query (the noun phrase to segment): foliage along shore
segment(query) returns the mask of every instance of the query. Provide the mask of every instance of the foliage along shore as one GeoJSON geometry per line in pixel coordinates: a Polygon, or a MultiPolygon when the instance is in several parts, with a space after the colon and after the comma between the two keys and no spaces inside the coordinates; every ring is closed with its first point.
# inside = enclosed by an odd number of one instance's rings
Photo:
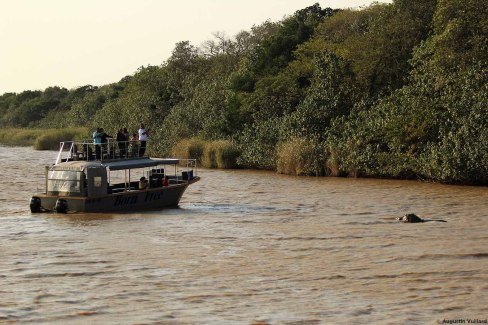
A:
{"type": "Polygon", "coordinates": [[[74,128],[52,129],[43,129],[35,128],[37,129],[17,128],[5,128],[0,130],[0,143],[9,146],[32,146],[36,150],[59,150],[61,141],[66,141],[86,139],[89,131],[85,128],[74,128]]]}
{"type": "MultiPolygon", "coordinates": [[[[46,129],[24,129],[9,128],[5,129],[0,129],[0,144],[11,146],[32,146],[36,150],[59,150],[61,141],[86,141],[91,143],[91,132],[86,128],[46,129]]],[[[214,168],[225,169],[238,168],[237,161],[239,154],[230,141],[223,140],[209,141],[205,141],[196,139],[186,139],[178,143],[173,149],[172,156],[184,159],[192,158],[198,160],[199,165],[205,168],[214,168]]]]}
{"type": "Polygon", "coordinates": [[[122,127],[135,130],[142,121],[150,132],[152,155],[164,156],[196,150],[209,165],[219,167],[218,152],[228,156],[230,161],[219,165],[275,170],[281,173],[300,175],[325,175],[392,178],[417,178],[449,183],[488,185],[488,3],[470,0],[394,0],[392,4],[375,4],[360,10],[335,10],[314,5],[300,10],[278,22],[264,22],[232,37],[219,33],[198,48],[185,41],[177,43],[170,58],[158,66],[144,67],[115,83],[99,87],[88,85],[70,90],[53,86],[44,90],[0,95],[0,127],[53,128],[84,127],[90,130],[100,126],[112,132],[122,127]]]}

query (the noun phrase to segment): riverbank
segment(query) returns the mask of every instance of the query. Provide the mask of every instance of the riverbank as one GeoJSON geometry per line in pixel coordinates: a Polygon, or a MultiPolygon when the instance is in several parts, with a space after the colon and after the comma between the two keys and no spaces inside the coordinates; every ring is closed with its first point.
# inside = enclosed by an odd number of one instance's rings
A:
{"type": "MultiPolygon", "coordinates": [[[[364,171],[360,172],[356,169],[344,170],[339,165],[338,160],[333,154],[328,157],[317,155],[317,149],[315,145],[304,140],[294,139],[282,144],[276,149],[276,165],[265,169],[281,174],[293,176],[323,176],[361,178],[414,180],[419,179],[447,184],[466,185],[477,185],[486,186],[486,182],[475,182],[458,179],[442,180],[414,173],[401,173],[397,175],[368,173],[364,171]]],[[[242,150],[229,140],[221,140],[207,141],[195,138],[181,140],[174,145],[169,155],[183,159],[197,159],[199,167],[211,169],[261,169],[243,164],[241,156],[242,150]]],[[[11,146],[31,146],[36,150],[59,150],[59,142],[75,140],[79,141],[83,139],[91,138],[90,131],[86,128],[42,129],[30,129],[8,128],[0,130],[0,144],[11,146]]],[[[155,156],[166,156],[155,147],[149,147],[149,154],[155,156]]]]}

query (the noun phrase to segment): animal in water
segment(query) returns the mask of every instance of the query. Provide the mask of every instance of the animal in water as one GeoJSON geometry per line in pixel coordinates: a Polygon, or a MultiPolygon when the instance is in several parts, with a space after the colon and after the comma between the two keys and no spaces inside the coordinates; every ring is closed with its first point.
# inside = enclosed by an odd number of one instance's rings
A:
{"type": "Polygon", "coordinates": [[[404,216],[396,218],[396,220],[400,221],[404,223],[420,223],[432,221],[443,222],[447,222],[447,221],[440,219],[423,219],[416,215],[417,214],[410,213],[409,214],[405,214],[404,216]]]}

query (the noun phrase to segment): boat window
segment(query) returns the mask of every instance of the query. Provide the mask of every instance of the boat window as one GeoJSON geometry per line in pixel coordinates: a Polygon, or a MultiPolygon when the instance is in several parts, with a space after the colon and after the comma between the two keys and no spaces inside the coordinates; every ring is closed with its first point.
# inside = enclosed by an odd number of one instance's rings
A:
{"type": "Polygon", "coordinates": [[[93,181],[94,187],[101,187],[102,185],[102,177],[100,176],[95,176],[94,178],[93,176],[93,181]]]}
{"type": "Polygon", "coordinates": [[[80,192],[81,186],[81,177],[82,173],[75,171],[50,171],[48,179],[48,192],[63,192],[67,193],[80,192]]]}

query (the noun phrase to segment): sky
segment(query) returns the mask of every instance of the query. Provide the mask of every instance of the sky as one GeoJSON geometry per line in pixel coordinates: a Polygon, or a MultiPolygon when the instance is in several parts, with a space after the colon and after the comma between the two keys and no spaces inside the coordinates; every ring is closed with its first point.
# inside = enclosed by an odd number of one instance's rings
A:
{"type": "Polygon", "coordinates": [[[205,41],[213,38],[212,33],[221,32],[231,38],[241,31],[269,20],[278,21],[299,10],[318,2],[322,8],[361,8],[369,5],[374,1],[362,0],[330,0],[324,1],[310,0],[95,0],[0,0],[0,95],[9,92],[19,93],[25,90],[43,90],[48,87],[57,86],[72,89],[86,85],[100,86],[118,81],[128,75],[133,75],[140,66],[159,65],[169,58],[176,43],[188,40],[193,46],[199,46],[205,41]]]}

